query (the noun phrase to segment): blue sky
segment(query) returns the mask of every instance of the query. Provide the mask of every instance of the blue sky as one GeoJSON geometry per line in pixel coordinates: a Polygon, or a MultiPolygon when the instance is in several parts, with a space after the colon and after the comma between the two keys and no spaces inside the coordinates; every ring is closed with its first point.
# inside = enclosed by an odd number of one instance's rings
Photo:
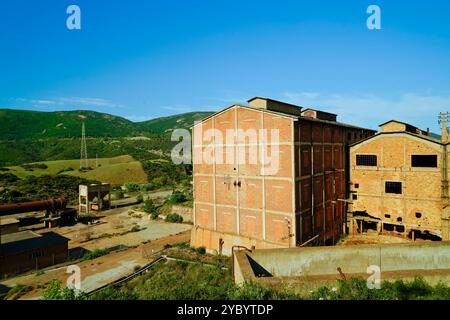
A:
{"type": "Polygon", "coordinates": [[[438,0],[431,1],[371,0],[324,1],[186,0],[137,0],[131,1],[67,0],[3,0],[0,6],[0,107],[46,111],[78,109],[90,109],[122,116],[135,121],[190,111],[217,110],[237,102],[243,103],[253,96],[264,96],[338,113],[341,121],[376,128],[379,123],[395,118],[438,132],[437,112],[450,110],[450,2],[438,0]],[[370,30],[366,28],[367,8],[372,3],[381,7],[382,30],[370,30]],[[81,30],[66,29],[66,7],[76,3],[81,9],[81,30]]]}

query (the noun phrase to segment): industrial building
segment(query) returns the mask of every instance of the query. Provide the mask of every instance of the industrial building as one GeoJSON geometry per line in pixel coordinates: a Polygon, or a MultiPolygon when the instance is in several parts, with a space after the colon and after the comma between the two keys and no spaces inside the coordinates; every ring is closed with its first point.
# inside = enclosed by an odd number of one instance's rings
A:
{"type": "Polygon", "coordinates": [[[111,188],[110,184],[106,183],[100,184],[79,185],[79,214],[84,214],[89,215],[91,211],[98,211],[106,210],[110,209],[111,199],[111,188]]]}
{"type": "Polygon", "coordinates": [[[443,128],[441,137],[403,122],[392,120],[380,125],[381,133],[358,142],[351,146],[351,190],[349,222],[351,231],[361,233],[371,229],[377,232],[403,236],[414,240],[418,238],[437,240],[450,240],[449,227],[449,154],[450,150],[447,135],[446,122],[444,118],[443,128]]]}
{"type": "Polygon", "coordinates": [[[346,200],[349,194],[349,145],[373,135],[375,131],[338,122],[335,114],[312,109],[303,109],[298,106],[266,98],[256,97],[248,101],[248,105],[233,105],[207,118],[193,126],[194,227],[192,232],[191,245],[228,254],[233,246],[241,246],[261,248],[280,248],[300,246],[313,242],[320,244],[335,244],[343,230],[346,219],[346,200]],[[276,171],[268,165],[267,158],[277,161],[276,171]],[[262,152],[264,161],[248,161],[262,152]],[[221,137],[230,137],[234,138],[226,141],[221,137]],[[275,140],[271,132],[277,133],[275,140]],[[202,160],[212,158],[210,162],[202,160]]]}
{"type": "Polygon", "coordinates": [[[64,262],[68,259],[68,243],[69,239],[52,232],[48,232],[43,234],[38,234],[31,231],[22,231],[20,232],[7,234],[0,237],[0,276],[11,275],[31,270],[37,270],[52,265],[64,262]]]}

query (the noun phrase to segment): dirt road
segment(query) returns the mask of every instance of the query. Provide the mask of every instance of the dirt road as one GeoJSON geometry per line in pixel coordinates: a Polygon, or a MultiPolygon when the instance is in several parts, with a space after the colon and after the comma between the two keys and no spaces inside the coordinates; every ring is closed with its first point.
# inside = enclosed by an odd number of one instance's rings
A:
{"type": "MultiPolygon", "coordinates": [[[[141,267],[152,261],[159,251],[163,250],[166,244],[175,244],[185,242],[190,240],[190,231],[186,231],[181,233],[158,239],[134,248],[130,248],[123,251],[113,253],[91,260],[80,262],[76,264],[81,270],[81,290],[87,292],[114,281],[132,273],[137,266],[141,267]]],[[[42,294],[46,284],[55,279],[61,281],[63,287],[65,286],[69,274],[66,273],[67,267],[62,267],[54,269],[48,270],[44,274],[36,273],[20,276],[0,282],[3,286],[12,287],[19,284],[32,286],[34,289],[20,298],[23,299],[38,299],[42,294]]]]}

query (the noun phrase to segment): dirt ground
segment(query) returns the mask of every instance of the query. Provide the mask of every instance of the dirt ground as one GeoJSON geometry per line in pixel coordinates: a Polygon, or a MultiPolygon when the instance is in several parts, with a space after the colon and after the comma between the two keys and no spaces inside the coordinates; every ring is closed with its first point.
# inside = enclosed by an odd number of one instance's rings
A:
{"type": "MultiPolygon", "coordinates": [[[[138,246],[134,248],[130,248],[119,252],[111,253],[93,260],[83,261],[76,264],[81,269],[81,290],[87,292],[119,279],[124,276],[131,274],[137,266],[141,267],[152,261],[157,255],[159,251],[163,250],[165,245],[186,242],[190,240],[190,231],[185,231],[178,234],[165,237],[138,246]]],[[[1,284],[11,288],[18,284],[32,286],[33,290],[20,298],[22,299],[37,299],[41,296],[46,285],[54,279],[61,281],[62,285],[65,286],[69,274],[66,273],[67,267],[65,266],[54,269],[48,270],[43,273],[34,273],[13,278],[1,282],[1,284]]]]}
{"type": "Polygon", "coordinates": [[[407,243],[411,242],[411,241],[401,237],[392,236],[388,235],[379,235],[376,233],[368,233],[362,234],[350,235],[339,242],[337,245],[344,246],[356,245],[367,244],[388,244],[403,243],[407,243]]]}

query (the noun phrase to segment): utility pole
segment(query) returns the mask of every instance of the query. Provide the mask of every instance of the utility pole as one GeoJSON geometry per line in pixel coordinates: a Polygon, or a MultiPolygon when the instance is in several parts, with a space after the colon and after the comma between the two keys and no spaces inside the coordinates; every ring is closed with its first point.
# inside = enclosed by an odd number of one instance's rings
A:
{"type": "Polygon", "coordinates": [[[448,167],[447,161],[448,161],[447,151],[448,133],[447,123],[450,117],[450,113],[447,112],[443,113],[439,113],[438,118],[438,123],[442,125],[442,136],[441,140],[443,145],[442,160],[441,170],[442,170],[441,177],[441,181],[442,216],[442,240],[447,241],[449,240],[449,232],[450,225],[449,206],[450,202],[449,199],[449,186],[447,169],[448,167]]]}
{"type": "Polygon", "coordinates": [[[83,120],[82,125],[82,133],[81,142],[80,161],[80,169],[86,168],[88,167],[87,148],[85,132],[85,125],[83,120]]]}

